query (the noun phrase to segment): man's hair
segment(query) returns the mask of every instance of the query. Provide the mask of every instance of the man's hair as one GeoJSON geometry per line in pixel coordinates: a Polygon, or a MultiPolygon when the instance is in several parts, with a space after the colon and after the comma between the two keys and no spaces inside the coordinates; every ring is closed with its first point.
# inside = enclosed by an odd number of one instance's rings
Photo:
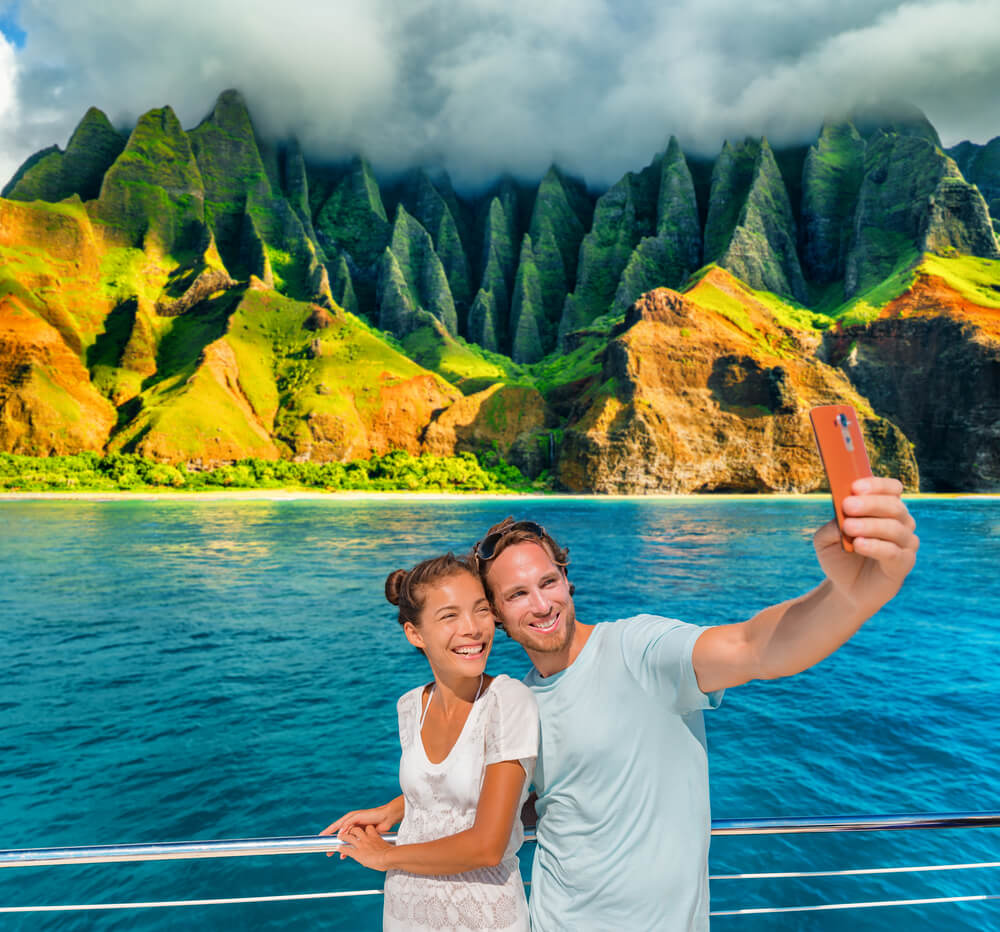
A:
{"type": "MultiPolygon", "coordinates": [[[[493,603],[495,598],[486,577],[491,563],[507,548],[516,544],[527,542],[540,544],[554,564],[556,564],[568,580],[569,548],[561,547],[551,535],[543,529],[541,535],[524,528],[516,528],[507,532],[507,529],[521,522],[510,516],[488,530],[481,540],[496,534],[502,535],[497,542],[489,559],[483,559],[478,554],[479,543],[475,544],[471,557],[476,567],[488,598],[493,603]]],[[[571,582],[569,588],[571,597],[576,590],[571,582]]],[[[503,627],[498,616],[496,625],[503,627]]]]}
{"type": "Polygon", "coordinates": [[[419,628],[421,613],[424,607],[428,588],[443,579],[466,573],[475,578],[480,578],[474,561],[469,557],[456,555],[449,552],[444,555],[422,561],[409,570],[398,569],[389,574],[385,582],[385,594],[388,601],[398,607],[398,622],[402,627],[408,622],[419,628]]]}

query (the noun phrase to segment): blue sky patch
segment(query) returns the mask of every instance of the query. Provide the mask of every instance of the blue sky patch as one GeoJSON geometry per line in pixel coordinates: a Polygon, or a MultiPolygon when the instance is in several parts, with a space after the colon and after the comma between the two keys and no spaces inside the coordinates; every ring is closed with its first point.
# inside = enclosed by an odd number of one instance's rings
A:
{"type": "Polygon", "coordinates": [[[24,47],[27,34],[21,27],[18,21],[20,12],[18,3],[0,5],[0,33],[14,46],[19,49],[24,47]]]}

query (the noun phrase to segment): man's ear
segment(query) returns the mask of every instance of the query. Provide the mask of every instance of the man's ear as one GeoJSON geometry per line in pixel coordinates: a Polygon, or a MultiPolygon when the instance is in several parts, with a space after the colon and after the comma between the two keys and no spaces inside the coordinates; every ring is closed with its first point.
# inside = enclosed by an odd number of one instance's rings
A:
{"type": "Polygon", "coordinates": [[[403,627],[404,633],[408,641],[415,647],[422,650],[424,649],[424,643],[419,630],[412,622],[405,622],[403,627]]]}

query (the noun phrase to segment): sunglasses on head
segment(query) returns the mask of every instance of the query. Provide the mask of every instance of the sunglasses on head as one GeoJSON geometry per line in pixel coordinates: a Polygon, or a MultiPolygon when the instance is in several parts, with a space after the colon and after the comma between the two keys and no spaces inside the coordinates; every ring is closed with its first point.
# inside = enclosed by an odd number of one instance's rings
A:
{"type": "Polygon", "coordinates": [[[474,553],[480,560],[489,561],[495,556],[497,547],[502,539],[517,531],[525,531],[541,539],[545,536],[545,529],[534,521],[517,521],[499,531],[494,532],[488,535],[475,545],[474,553]]]}

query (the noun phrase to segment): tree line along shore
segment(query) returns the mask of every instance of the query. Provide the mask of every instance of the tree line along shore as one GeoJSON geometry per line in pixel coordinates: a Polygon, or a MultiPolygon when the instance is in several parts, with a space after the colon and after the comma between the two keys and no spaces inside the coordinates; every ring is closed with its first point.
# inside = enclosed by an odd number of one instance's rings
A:
{"type": "Polygon", "coordinates": [[[414,455],[399,450],[348,462],[302,462],[249,458],[201,469],[187,464],[171,465],[128,453],[99,454],[88,452],[73,455],[41,457],[0,453],[0,492],[60,491],[65,492],[114,491],[203,491],[300,488],[327,491],[529,492],[546,492],[552,488],[546,473],[531,481],[491,450],[480,454],[460,453],[452,456],[414,455]]]}

